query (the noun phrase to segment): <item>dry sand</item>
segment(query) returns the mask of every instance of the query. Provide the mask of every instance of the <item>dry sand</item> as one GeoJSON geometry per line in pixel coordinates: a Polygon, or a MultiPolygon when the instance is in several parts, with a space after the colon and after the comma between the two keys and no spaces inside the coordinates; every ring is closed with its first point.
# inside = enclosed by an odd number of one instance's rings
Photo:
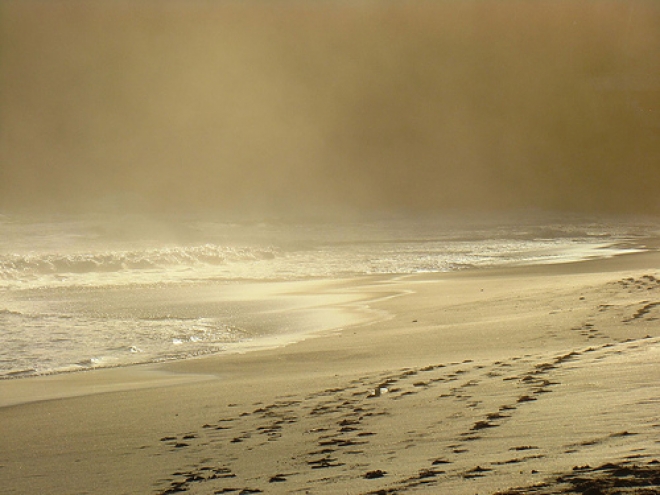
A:
{"type": "Polygon", "coordinates": [[[656,252],[576,264],[392,278],[360,278],[326,291],[328,304],[337,306],[336,290],[365,295],[360,302],[342,303],[354,323],[284,347],[163,364],[0,382],[0,492],[4,494],[142,494],[297,493],[308,494],[426,493],[477,494],[508,493],[660,493],[660,319],[660,257],[656,252]]]}

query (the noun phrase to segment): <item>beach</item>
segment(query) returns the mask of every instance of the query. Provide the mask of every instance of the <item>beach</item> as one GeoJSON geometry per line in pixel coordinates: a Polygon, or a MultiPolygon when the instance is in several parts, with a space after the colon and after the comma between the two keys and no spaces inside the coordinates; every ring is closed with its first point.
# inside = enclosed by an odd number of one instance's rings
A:
{"type": "Polygon", "coordinates": [[[658,493],[658,447],[660,388],[660,338],[657,321],[660,311],[659,255],[652,251],[578,263],[489,269],[395,277],[361,277],[328,286],[318,284],[318,307],[328,306],[348,314],[340,324],[297,342],[257,350],[163,363],[0,381],[2,438],[0,478],[3,493],[95,494],[358,493],[612,493],[613,486],[634,494],[635,486],[647,486],[645,493],[658,493]],[[337,299],[336,291],[361,296],[337,299]]]}
{"type": "Polygon", "coordinates": [[[0,0],[0,495],[434,494],[465,495],[660,495],[660,71],[660,1],[561,2],[473,0],[430,2],[325,1],[321,2],[0,0]]]}

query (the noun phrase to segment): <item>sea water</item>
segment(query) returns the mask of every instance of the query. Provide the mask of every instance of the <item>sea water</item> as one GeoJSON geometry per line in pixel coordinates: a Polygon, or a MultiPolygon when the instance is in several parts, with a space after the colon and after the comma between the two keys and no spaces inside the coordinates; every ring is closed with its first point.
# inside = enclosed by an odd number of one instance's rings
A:
{"type": "Polygon", "coordinates": [[[269,312],[267,307],[233,295],[246,287],[290,281],[442,272],[508,265],[573,262],[641,250],[645,236],[658,233],[658,226],[648,221],[626,221],[518,217],[514,219],[452,216],[343,222],[294,223],[277,221],[226,222],[194,217],[156,218],[136,214],[55,216],[0,215],[0,379],[176,359],[228,351],[242,343],[269,337],[274,332],[287,330],[281,313],[271,312],[272,325],[263,325],[263,318],[250,318],[255,311],[269,312]]]}

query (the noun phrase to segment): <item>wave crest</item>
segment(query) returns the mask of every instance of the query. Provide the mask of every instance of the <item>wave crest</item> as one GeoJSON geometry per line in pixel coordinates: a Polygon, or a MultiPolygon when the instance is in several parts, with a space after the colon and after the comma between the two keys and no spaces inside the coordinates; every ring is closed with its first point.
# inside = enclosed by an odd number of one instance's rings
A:
{"type": "Polygon", "coordinates": [[[46,275],[60,275],[95,273],[106,273],[128,271],[153,270],[176,267],[193,267],[203,265],[222,265],[233,262],[267,260],[276,258],[276,254],[273,248],[230,247],[207,244],[202,246],[180,247],[127,251],[113,251],[98,253],[87,253],[65,254],[56,253],[0,255],[0,279],[9,280],[20,280],[31,277],[46,275]]]}

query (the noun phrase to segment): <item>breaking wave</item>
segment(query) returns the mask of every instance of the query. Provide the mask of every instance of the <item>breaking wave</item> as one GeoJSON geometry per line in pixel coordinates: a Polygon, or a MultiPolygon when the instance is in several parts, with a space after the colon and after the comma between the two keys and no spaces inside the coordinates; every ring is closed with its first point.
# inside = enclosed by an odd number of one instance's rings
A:
{"type": "Polygon", "coordinates": [[[181,247],[169,247],[154,249],[127,251],[114,251],[91,253],[62,254],[58,253],[22,254],[10,254],[0,255],[0,280],[13,281],[24,281],[45,276],[116,273],[122,272],[157,271],[176,268],[189,268],[225,265],[232,262],[270,260],[276,257],[276,250],[270,247],[250,248],[239,248],[206,244],[201,246],[181,247]]]}

